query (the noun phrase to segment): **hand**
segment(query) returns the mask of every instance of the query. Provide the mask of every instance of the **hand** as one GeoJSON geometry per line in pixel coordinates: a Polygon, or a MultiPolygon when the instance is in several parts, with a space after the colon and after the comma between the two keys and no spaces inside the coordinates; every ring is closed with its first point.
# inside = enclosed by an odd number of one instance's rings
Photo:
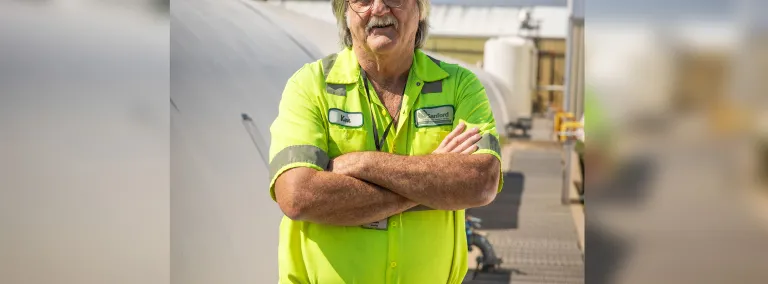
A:
{"type": "Polygon", "coordinates": [[[358,170],[362,168],[362,163],[366,160],[362,157],[364,152],[353,152],[351,153],[343,154],[331,160],[329,163],[328,171],[334,173],[354,177],[354,175],[358,170]]]}
{"type": "Polygon", "coordinates": [[[433,151],[433,154],[455,153],[466,154],[470,154],[476,151],[478,147],[476,144],[481,138],[478,127],[473,128],[464,132],[466,126],[464,122],[460,122],[454,130],[447,135],[435,151],[433,151]]]}

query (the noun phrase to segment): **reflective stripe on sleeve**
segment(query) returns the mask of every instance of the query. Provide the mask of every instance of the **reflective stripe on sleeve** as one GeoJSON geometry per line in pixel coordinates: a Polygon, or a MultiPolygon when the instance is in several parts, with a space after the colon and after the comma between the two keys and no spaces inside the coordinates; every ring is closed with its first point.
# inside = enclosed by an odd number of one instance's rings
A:
{"type": "Polygon", "coordinates": [[[326,170],[330,159],[327,154],[321,149],[315,146],[309,145],[295,145],[293,146],[289,146],[277,153],[270,163],[269,167],[270,169],[270,179],[274,179],[275,175],[284,167],[290,164],[297,163],[310,163],[318,166],[326,170]]]}
{"type": "Polygon", "coordinates": [[[500,154],[500,147],[498,139],[494,136],[488,133],[484,134],[480,139],[477,144],[478,146],[478,150],[481,150],[488,149],[498,154],[500,154]]]}

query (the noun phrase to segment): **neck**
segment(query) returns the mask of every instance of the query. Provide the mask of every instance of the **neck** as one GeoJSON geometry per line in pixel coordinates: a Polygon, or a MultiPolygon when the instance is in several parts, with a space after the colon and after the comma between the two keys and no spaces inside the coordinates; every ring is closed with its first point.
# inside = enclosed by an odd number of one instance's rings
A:
{"type": "Polygon", "coordinates": [[[395,52],[387,54],[376,54],[371,51],[357,45],[352,47],[358,59],[359,63],[369,79],[378,85],[380,84],[387,85],[400,83],[405,84],[410,69],[413,61],[414,53],[414,49],[407,49],[403,51],[395,52]]]}

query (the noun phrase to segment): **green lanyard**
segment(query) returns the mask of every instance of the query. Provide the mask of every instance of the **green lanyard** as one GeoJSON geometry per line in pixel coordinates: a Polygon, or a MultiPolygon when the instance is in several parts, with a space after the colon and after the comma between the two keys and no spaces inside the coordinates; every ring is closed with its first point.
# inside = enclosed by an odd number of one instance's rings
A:
{"type": "MultiPolygon", "coordinates": [[[[377,151],[381,151],[383,145],[394,121],[396,121],[394,117],[387,126],[382,136],[381,140],[379,140],[377,126],[374,115],[373,110],[372,101],[370,95],[368,84],[368,80],[365,72],[361,67],[361,73],[365,87],[366,94],[368,99],[369,107],[373,124],[373,131],[375,144],[377,151]]],[[[400,109],[401,109],[404,98],[402,98],[396,116],[399,117],[400,109]]]]}

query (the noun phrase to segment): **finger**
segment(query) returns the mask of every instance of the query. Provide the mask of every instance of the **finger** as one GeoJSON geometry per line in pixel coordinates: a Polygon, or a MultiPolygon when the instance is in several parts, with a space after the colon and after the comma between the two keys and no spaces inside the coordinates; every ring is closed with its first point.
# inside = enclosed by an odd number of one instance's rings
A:
{"type": "Polygon", "coordinates": [[[460,153],[462,154],[471,154],[475,152],[478,148],[478,146],[476,145],[472,145],[466,149],[465,150],[460,153]]]}
{"type": "Polygon", "coordinates": [[[453,139],[458,135],[463,132],[466,125],[464,122],[460,122],[454,130],[449,133],[443,140],[438,148],[443,147],[445,147],[447,143],[453,139]]]}
{"type": "Polygon", "coordinates": [[[460,153],[474,145],[481,139],[480,133],[476,134],[475,134],[464,141],[457,147],[453,150],[453,152],[458,153],[460,153]]]}
{"type": "Polygon", "coordinates": [[[475,144],[480,140],[480,135],[478,134],[474,134],[476,135],[471,136],[465,140],[451,151],[454,153],[460,153],[475,144]]]}
{"type": "MultiPolygon", "coordinates": [[[[444,149],[448,152],[453,152],[464,142],[471,137],[476,134],[478,130],[477,128],[473,128],[461,134],[450,141],[448,143],[444,149]]],[[[455,152],[459,152],[463,150],[462,148],[461,150],[455,152]]]]}
{"type": "Polygon", "coordinates": [[[451,137],[446,137],[446,139],[444,139],[445,145],[444,143],[443,149],[444,151],[449,152],[457,146],[464,139],[458,140],[465,132],[462,131],[464,130],[466,125],[465,126],[463,122],[461,123],[461,127],[457,127],[454,131],[452,131],[457,133],[451,137]]]}
{"type": "Polygon", "coordinates": [[[456,143],[456,145],[458,145],[464,142],[470,138],[474,135],[475,135],[479,132],[478,128],[473,128],[469,130],[468,130],[460,135],[453,139],[456,143]]]}

